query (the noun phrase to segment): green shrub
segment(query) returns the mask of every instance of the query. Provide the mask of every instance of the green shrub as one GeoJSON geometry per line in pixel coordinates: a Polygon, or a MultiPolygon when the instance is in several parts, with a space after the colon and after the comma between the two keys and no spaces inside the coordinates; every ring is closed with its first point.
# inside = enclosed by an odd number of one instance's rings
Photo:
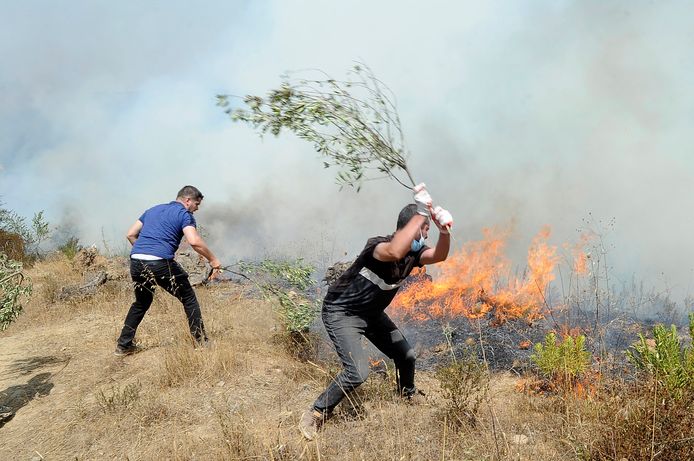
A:
{"type": "Polygon", "coordinates": [[[63,244],[58,247],[58,251],[64,254],[69,260],[73,260],[76,255],[82,247],[79,243],[79,238],[72,236],[67,239],[63,244]]]}
{"type": "Polygon", "coordinates": [[[280,289],[274,288],[270,291],[279,301],[279,307],[275,309],[283,326],[284,330],[282,337],[286,350],[294,357],[302,361],[314,360],[317,349],[318,338],[308,330],[321,310],[318,302],[309,299],[292,291],[286,292],[280,289]]]}
{"type": "Polygon", "coordinates": [[[291,261],[279,261],[267,259],[257,263],[242,262],[239,266],[243,273],[261,277],[265,279],[260,281],[253,280],[263,292],[265,296],[274,297],[278,300],[280,306],[276,309],[286,330],[290,333],[303,333],[308,331],[320,311],[320,303],[303,294],[307,289],[317,284],[310,276],[315,270],[313,266],[304,263],[302,258],[291,261]]]}
{"type": "Polygon", "coordinates": [[[279,278],[286,280],[292,286],[300,290],[304,290],[316,282],[310,276],[315,270],[314,266],[304,263],[303,258],[299,258],[294,261],[282,262],[267,260],[262,263],[262,267],[272,274],[279,278]]]}
{"type": "Polygon", "coordinates": [[[304,262],[302,258],[297,259],[289,261],[282,261],[266,259],[258,263],[241,262],[239,265],[240,270],[247,274],[262,274],[271,276],[275,284],[281,285],[285,287],[294,288],[303,291],[316,283],[310,276],[316,270],[313,266],[304,262]]]}
{"type": "MultiPolygon", "coordinates": [[[[677,328],[673,324],[669,329],[662,325],[656,325],[653,330],[653,340],[648,340],[641,334],[639,341],[627,351],[627,357],[638,369],[648,372],[674,395],[679,396],[683,389],[694,387],[694,346],[683,347],[677,333],[677,328]]],[[[689,325],[690,331],[694,338],[694,312],[689,317],[689,325]]]]}
{"type": "Polygon", "coordinates": [[[27,219],[14,211],[3,207],[4,203],[0,200],[0,230],[6,232],[18,235],[22,238],[24,250],[27,253],[37,257],[40,250],[40,244],[50,236],[51,232],[49,223],[44,219],[44,211],[35,213],[30,223],[27,223],[27,219]]]}
{"type": "Polygon", "coordinates": [[[299,258],[295,260],[281,261],[268,259],[258,262],[247,262],[243,261],[238,264],[241,273],[237,273],[255,284],[261,291],[264,297],[278,300],[275,310],[283,327],[283,332],[278,337],[292,356],[303,361],[312,360],[317,352],[317,343],[315,335],[309,332],[311,326],[320,312],[320,301],[312,298],[309,289],[315,288],[317,283],[311,276],[316,269],[299,258]]]}
{"type": "Polygon", "coordinates": [[[274,293],[278,298],[280,305],[277,311],[281,318],[286,330],[290,332],[307,332],[320,311],[320,304],[316,301],[308,299],[292,291],[286,292],[278,291],[274,293]]]}
{"type": "Polygon", "coordinates": [[[4,330],[19,316],[22,311],[23,307],[20,301],[22,296],[28,296],[32,290],[32,285],[27,281],[25,276],[22,271],[23,267],[21,262],[15,261],[8,258],[4,253],[0,252],[0,330],[4,330]]]}
{"type": "Polygon", "coordinates": [[[531,361],[537,366],[544,377],[551,380],[570,383],[577,379],[589,369],[591,356],[585,349],[585,336],[581,335],[575,337],[568,335],[559,343],[555,333],[551,332],[545,336],[544,343],[537,343],[534,347],[534,354],[531,355],[531,361]]]}

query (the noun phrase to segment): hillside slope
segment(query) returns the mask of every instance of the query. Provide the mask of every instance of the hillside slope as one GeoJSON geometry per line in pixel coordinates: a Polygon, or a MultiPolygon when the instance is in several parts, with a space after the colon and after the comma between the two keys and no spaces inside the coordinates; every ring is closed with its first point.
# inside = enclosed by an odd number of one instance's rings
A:
{"type": "Polygon", "coordinates": [[[242,285],[222,283],[197,289],[212,344],[197,351],[187,339],[182,307],[171,296],[160,292],[137,333],[142,352],[122,359],[111,355],[132,295],[126,278],[106,283],[93,298],[70,302],[55,301],[56,288],[80,280],[79,269],[67,259],[55,257],[28,270],[36,288],[22,316],[7,331],[0,333],[0,404],[16,410],[15,416],[0,429],[0,459],[81,459],[175,460],[260,459],[574,459],[571,452],[551,430],[551,417],[530,398],[513,390],[517,379],[507,375],[494,375],[488,399],[483,403],[477,426],[453,431],[443,420],[444,401],[433,373],[418,373],[418,383],[429,394],[426,400],[415,406],[403,402],[392,393],[392,373],[372,376],[357,396],[357,411],[351,411],[345,403],[314,443],[304,441],[296,428],[299,417],[338,369],[332,352],[308,362],[297,361],[288,351],[269,302],[253,298],[242,285]]]}

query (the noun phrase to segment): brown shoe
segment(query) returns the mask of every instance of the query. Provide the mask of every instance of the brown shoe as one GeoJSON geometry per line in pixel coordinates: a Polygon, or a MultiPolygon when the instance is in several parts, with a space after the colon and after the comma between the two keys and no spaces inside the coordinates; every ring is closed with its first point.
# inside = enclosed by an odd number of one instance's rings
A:
{"type": "Polygon", "coordinates": [[[299,424],[299,429],[303,436],[308,440],[313,440],[324,423],[325,418],[322,412],[316,410],[312,408],[302,414],[299,424]]]}

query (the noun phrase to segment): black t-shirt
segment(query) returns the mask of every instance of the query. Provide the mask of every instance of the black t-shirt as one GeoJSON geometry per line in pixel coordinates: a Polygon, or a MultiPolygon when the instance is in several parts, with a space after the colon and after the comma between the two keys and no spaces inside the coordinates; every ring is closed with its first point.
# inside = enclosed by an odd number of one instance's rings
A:
{"type": "Polygon", "coordinates": [[[400,286],[414,267],[421,267],[420,258],[423,251],[428,247],[424,247],[417,252],[409,251],[404,258],[396,261],[386,262],[377,260],[373,254],[375,246],[383,242],[388,242],[392,240],[393,234],[385,237],[375,237],[368,240],[365,247],[354,262],[329,288],[324,300],[326,307],[336,307],[352,313],[365,314],[381,312],[386,308],[395,296],[400,286]]]}

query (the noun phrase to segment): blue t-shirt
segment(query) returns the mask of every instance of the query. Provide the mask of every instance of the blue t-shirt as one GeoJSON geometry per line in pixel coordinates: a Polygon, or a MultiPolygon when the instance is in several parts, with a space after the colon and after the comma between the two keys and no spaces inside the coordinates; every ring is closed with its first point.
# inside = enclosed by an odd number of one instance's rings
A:
{"type": "Polygon", "coordinates": [[[157,205],[145,211],[139,219],[144,224],[131,250],[131,254],[145,254],[159,257],[172,260],[183,236],[183,228],[187,226],[196,227],[196,222],[192,214],[179,202],[173,201],[169,203],[157,205]]]}

